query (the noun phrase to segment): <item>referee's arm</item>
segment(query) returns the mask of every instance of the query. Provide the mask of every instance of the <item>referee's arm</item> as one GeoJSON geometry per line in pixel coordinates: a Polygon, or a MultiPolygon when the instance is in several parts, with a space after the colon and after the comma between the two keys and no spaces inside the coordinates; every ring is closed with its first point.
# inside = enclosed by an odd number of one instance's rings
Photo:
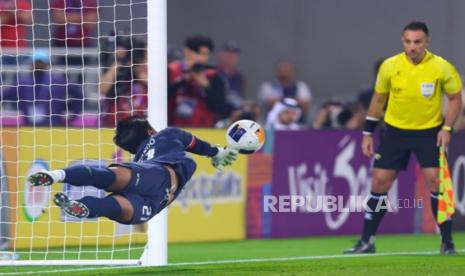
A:
{"type": "Polygon", "coordinates": [[[451,129],[455,123],[459,115],[462,105],[461,90],[457,93],[446,93],[448,101],[447,110],[444,121],[444,126],[437,136],[437,146],[440,146],[444,148],[448,147],[450,140],[450,133],[451,129]],[[448,131],[445,127],[449,127],[448,131]]]}
{"type": "Polygon", "coordinates": [[[462,102],[461,91],[457,92],[459,93],[451,93],[453,94],[446,93],[448,101],[448,105],[447,111],[445,115],[445,118],[444,125],[452,127],[455,123],[462,107],[462,102]]]}
{"type": "Polygon", "coordinates": [[[367,126],[368,121],[376,122],[375,123],[373,127],[372,126],[373,130],[362,132],[364,133],[362,143],[362,151],[365,156],[369,157],[373,156],[374,152],[374,143],[372,138],[371,133],[374,129],[376,127],[376,123],[380,119],[389,94],[387,93],[381,93],[374,91],[369,107],[367,114],[367,121],[365,125],[367,126]]]}
{"type": "Polygon", "coordinates": [[[388,98],[389,93],[380,93],[375,91],[373,94],[369,107],[367,114],[367,117],[375,118],[379,120],[380,119],[385,105],[388,98]]]}

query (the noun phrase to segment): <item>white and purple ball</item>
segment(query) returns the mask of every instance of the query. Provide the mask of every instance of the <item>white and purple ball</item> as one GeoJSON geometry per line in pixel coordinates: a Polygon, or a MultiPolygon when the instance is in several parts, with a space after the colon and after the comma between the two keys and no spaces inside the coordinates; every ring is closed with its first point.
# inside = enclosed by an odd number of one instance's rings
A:
{"type": "Polygon", "coordinates": [[[265,141],[265,132],[263,128],[257,122],[250,120],[240,120],[233,123],[228,129],[226,134],[226,138],[228,147],[238,150],[242,154],[251,154],[257,152],[263,145],[265,141]]]}

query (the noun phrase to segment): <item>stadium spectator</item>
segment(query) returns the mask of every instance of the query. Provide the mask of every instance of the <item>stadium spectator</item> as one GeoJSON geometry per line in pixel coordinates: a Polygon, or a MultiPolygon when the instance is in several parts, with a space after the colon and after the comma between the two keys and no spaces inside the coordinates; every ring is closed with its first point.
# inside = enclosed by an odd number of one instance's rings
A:
{"type": "Polygon", "coordinates": [[[275,104],[268,114],[265,125],[267,129],[280,130],[296,130],[300,129],[298,122],[302,112],[296,100],[292,98],[284,98],[280,101],[275,103],[275,104]]]}
{"type": "Polygon", "coordinates": [[[234,110],[229,117],[219,121],[215,124],[215,128],[228,128],[233,122],[244,119],[256,121],[259,121],[261,116],[261,110],[259,106],[256,102],[248,100],[245,100],[241,106],[240,107],[240,108],[234,110]]]}
{"type": "Polygon", "coordinates": [[[173,44],[169,44],[167,50],[167,60],[168,64],[173,62],[182,60],[183,56],[182,51],[178,46],[173,44]]]}
{"type": "Polygon", "coordinates": [[[14,51],[14,53],[9,53],[5,51],[2,56],[2,64],[17,64],[18,60],[17,61],[16,50],[18,48],[23,48],[27,46],[26,33],[26,26],[32,23],[32,15],[30,2],[27,0],[2,0],[0,3],[0,46],[2,49],[2,53],[7,47],[14,51]]]}
{"type": "Polygon", "coordinates": [[[275,79],[264,83],[260,86],[258,95],[260,101],[264,106],[266,114],[270,111],[274,104],[284,98],[294,98],[298,103],[302,111],[302,115],[298,122],[305,123],[307,118],[307,113],[310,107],[312,96],[310,89],[306,83],[295,79],[295,69],[293,64],[286,60],[280,60],[275,67],[275,79]]]}
{"type": "Polygon", "coordinates": [[[21,75],[12,85],[2,85],[1,96],[2,103],[9,103],[18,109],[19,113],[25,124],[39,126],[58,126],[65,125],[81,113],[83,104],[83,97],[80,88],[74,85],[67,84],[66,79],[61,75],[53,73],[49,70],[49,58],[48,51],[44,49],[36,49],[32,56],[31,71],[21,75]]]}
{"type": "Polygon", "coordinates": [[[316,117],[313,122],[312,127],[316,129],[339,129],[343,128],[348,129],[361,129],[365,120],[366,112],[363,106],[363,104],[357,101],[355,102],[349,102],[344,104],[337,100],[332,100],[323,104],[318,112],[316,117]]]}
{"type": "Polygon", "coordinates": [[[244,100],[245,79],[242,73],[238,70],[237,65],[239,61],[240,57],[241,50],[238,43],[233,40],[229,40],[224,43],[219,52],[217,58],[217,67],[218,73],[225,81],[227,85],[226,99],[228,103],[236,109],[240,108],[244,100]]]}
{"type": "MultiPolygon", "coordinates": [[[[375,253],[375,238],[378,227],[387,211],[386,204],[387,194],[400,171],[406,169],[411,153],[414,153],[420,165],[423,177],[430,191],[430,197],[433,217],[438,218],[438,211],[443,205],[438,205],[439,189],[439,161],[440,147],[447,148],[451,138],[452,127],[456,120],[462,107],[461,95],[462,85],[461,79],[453,65],[444,59],[426,50],[430,40],[428,28],[423,22],[412,22],[405,26],[402,32],[402,40],[404,51],[385,60],[380,68],[376,82],[375,90],[369,108],[363,133],[362,148],[363,154],[374,159],[371,192],[366,203],[367,209],[364,216],[363,229],[360,240],[351,248],[346,250],[345,254],[375,253]],[[384,118],[385,125],[381,133],[380,145],[375,152],[372,135],[381,116],[389,96],[389,101],[384,118]],[[449,105],[444,115],[441,108],[443,96],[449,105]]],[[[452,217],[438,224],[441,236],[440,252],[447,255],[456,254],[455,248],[452,237],[452,217]]]]}
{"type": "Polygon", "coordinates": [[[374,84],[378,70],[384,60],[379,60],[375,62],[373,69],[374,77],[370,88],[363,90],[358,93],[355,101],[344,103],[337,101],[330,101],[324,104],[317,114],[316,118],[313,122],[313,128],[317,129],[324,128],[362,129],[366,115],[374,90],[374,84]]]}
{"type": "Polygon", "coordinates": [[[230,115],[232,108],[226,101],[225,83],[222,78],[218,75],[216,69],[207,65],[210,55],[214,49],[214,44],[210,38],[202,35],[190,36],[185,40],[184,55],[183,60],[171,63],[168,67],[168,89],[169,93],[168,100],[168,117],[169,125],[173,126],[188,127],[213,127],[216,122],[230,115]]]}
{"type": "Polygon", "coordinates": [[[357,95],[357,102],[361,104],[364,110],[368,110],[369,105],[371,101],[372,96],[374,92],[374,88],[377,74],[380,67],[384,59],[379,59],[374,63],[373,68],[373,78],[370,87],[364,90],[360,91],[357,95]]]}
{"type": "MultiPolygon", "coordinates": [[[[96,0],[53,0],[51,3],[51,14],[54,27],[51,40],[52,46],[57,47],[75,48],[90,47],[95,46],[97,39],[94,34],[96,29],[98,13],[96,0]]],[[[56,61],[59,64],[75,66],[79,67],[89,63],[92,60],[82,55],[78,52],[77,54],[67,53],[58,57],[56,61]]],[[[72,76],[70,75],[66,77],[72,81],[78,83],[82,82],[82,74],[72,76]]]]}
{"type": "Polygon", "coordinates": [[[327,128],[337,128],[341,127],[341,123],[338,117],[343,110],[343,106],[342,102],[336,100],[332,100],[323,104],[316,116],[313,122],[312,127],[316,129],[327,128]]]}
{"type": "Polygon", "coordinates": [[[96,39],[93,35],[97,20],[97,5],[95,0],[53,0],[51,6],[52,14],[52,20],[55,27],[53,31],[52,44],[53,46],[62,47],[89,47],[95,45],[96,39]]]}
{"type": "Polygon", "coordinates": [[[350,129],[359,130],[363,129],[363,127],[365,120],[367,110],[366,110],[361,102],[355,101],[357,102],[349,102],[349,103],[345,105],[345,108],[341,116],[340,116],[343,121],[345,121],[344,125],[346,129],[350,129]],[[346,117],[343,116],[345,115],[346,117]]]}
{"type": "Polygon", "coordinates": [[[110,67],[106,69],[102,75],[99,90],[102,96],[102,108],[101,121],[104,126],[115,126],[116,121],[135,115],[145,115],[147,111],[147,58],[146,51],[138,50],[131,50],[130,46],[133,42],[124,42],[117,39],[117,45],[114,60],[110,67]]]}

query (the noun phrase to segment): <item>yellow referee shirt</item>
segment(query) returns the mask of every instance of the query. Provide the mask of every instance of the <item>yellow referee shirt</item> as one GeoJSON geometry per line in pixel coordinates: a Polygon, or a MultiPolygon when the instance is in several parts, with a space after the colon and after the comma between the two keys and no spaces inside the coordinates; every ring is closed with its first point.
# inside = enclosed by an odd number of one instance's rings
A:
{"type": "Polygon", "coordinates": [[[419,64],[415,65],[410,62],[405,53],[398,54],[385,60],[381,66],[378,73],[375,89],[376,93],[389,93],[389,97],[387,109],[384,119],[386,123],[398,128],[416,130],[432,128],[441,124],[443,120],[441,113],[443,93],[457,93],[461,91],[462,87],[461,79],[453,65],[452,65],[444,59],[427,51],[425,56],[419,64]]]}

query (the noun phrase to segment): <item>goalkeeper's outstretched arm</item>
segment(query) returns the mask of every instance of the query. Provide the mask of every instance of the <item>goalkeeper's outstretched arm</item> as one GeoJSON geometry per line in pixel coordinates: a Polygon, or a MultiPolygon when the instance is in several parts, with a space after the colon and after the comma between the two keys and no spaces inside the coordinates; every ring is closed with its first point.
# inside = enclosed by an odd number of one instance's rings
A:
{"type": "Polygon", "coordinates": [[[178,139],[184,146],[186,151],[193,153],[198,155],[205,156],[212,158],[212,165],[217,168],[221,170],[226,166],[231,165],[237,158],[238,151],[227,147],[222,147],[214,145],[200,139],[188,132],[177,128],[171,127],[162,131],[166,132],[170,132],[168,133],[174,137],[172,138],[178,139]]]}

